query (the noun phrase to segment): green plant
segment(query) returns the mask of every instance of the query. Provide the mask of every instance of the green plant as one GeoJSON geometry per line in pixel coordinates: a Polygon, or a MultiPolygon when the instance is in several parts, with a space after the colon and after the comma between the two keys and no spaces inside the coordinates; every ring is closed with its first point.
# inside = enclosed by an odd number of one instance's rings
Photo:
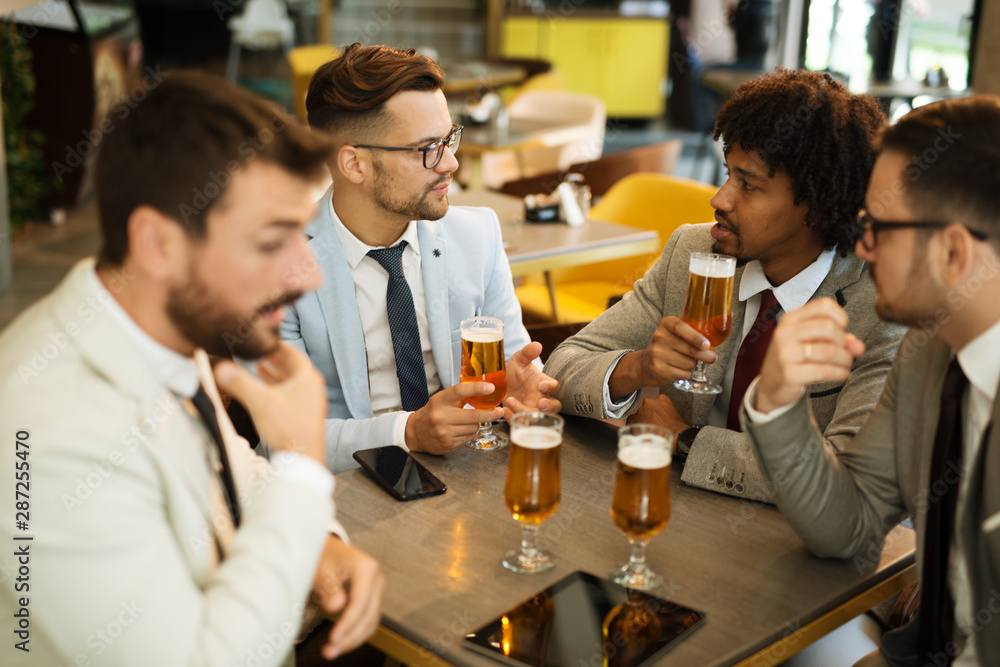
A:
{"type": "Polygon", "coordinates": [[[15,233],[31,220],[40,218],[42,212],[38,206],[39,199],[54,188],[56,178],[48,172],[43,150],[45,138],[41,131],[26,126],[26,118],[34,106],[35,77],[32,66],[33,56],[27,40],[21,38],[14,21],[0,23],[0,94],[2,106],[11,233],[15,233]]]}

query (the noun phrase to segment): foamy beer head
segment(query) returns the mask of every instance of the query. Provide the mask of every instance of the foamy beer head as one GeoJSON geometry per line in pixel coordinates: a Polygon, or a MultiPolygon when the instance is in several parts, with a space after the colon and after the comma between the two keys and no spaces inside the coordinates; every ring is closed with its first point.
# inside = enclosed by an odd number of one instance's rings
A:
{"type": "Polygon", "coordinates": [[[670,470],[673,434],[663,427],[645,424],[632,424],[619,429],[618,454],[618,471],[612,504],[611,515],[617,526],[632,540],[647,540],[664,529],[670,518],[670,470]]]}
{"type": "Polygon", "coordinates": [[[541,523],[555,512],[559,505],[561,490],[559,467],[559,454],[564,421],[561,416],[533,411],[514,414],[510,422],[510,457],[504,491],[505,503],[513,518],[523,523],[541,523]]]}
{"type": "Polygon", "coordinates": [[[734,257],[710,253],[693,253],[690,258],[688,285],[681,319],[708,339],[713,348],[722,343],[729,335],[732,323],[731,300],[736,261],[734,257]]]}
{"type": "Polygon", "coordinates": [[[491,394],[484,396],[474,396],[467,399],[468,404],[480,409],[490,409],[500,404],[506,396],[507,390],[504,350],[504,322],[499,318],[481,316],[463,320],[460,325],[462,354],[460,382],[485,381],[494,384],[495,389],[491,394]]]}

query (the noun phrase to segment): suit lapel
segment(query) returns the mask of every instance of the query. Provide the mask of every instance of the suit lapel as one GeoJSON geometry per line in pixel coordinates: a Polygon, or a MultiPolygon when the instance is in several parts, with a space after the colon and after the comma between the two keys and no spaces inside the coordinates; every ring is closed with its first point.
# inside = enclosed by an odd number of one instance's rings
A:
{"type": "Polygon", "coordinates": [[[445,240],[437,233],[441,222],[419,221],[417,225],[418,240],[420,245],[420,254],[429,333],[434,360],[443,386],[451,386],[458,383],[459,379],[454,363],[454,357],[451,347],[449,304],[450,297],[447,278],[448,248],[445,240]]]}
{"type": "MultiPolygon", "coordinates": [[[[320,201],[317,217],[310,224],[306,234],[312,237],[311,245],[324,273],[324,280],[316,293],[328,335],[341,387],[368,387],[368,368],[364,337],[356,295],[353,276],[345,259],[331,214],[333,192],[332,187],[320,201]]],[[[344,391],[343,398],[353,418],[360,419],[373,417],[369,391],[344,391]]]]}

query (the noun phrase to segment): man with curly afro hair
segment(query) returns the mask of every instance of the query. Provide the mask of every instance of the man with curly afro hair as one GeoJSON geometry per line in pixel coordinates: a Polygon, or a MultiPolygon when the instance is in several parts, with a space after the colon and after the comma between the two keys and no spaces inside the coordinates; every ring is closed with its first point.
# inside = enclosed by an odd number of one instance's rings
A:
{"type": "MultiPolygon", "coordinates": [[[[729,177],[712,199],[716,223],[683,225],[670,238],[659,260],[622,300],[553,352],[543,370],[559,381],[563,412],[599,418],[661,424],[677,435],[675,459],[683,466],[681,479],[688,484],[749,500],[773,502],[774,488],[763,475],[739,419],[739,406],[759,369],[776,320],[814,299],[829,298],[841,304],[849,319],[848,332],[865,343],[866,349],[840,377],[807,386],[813,415],[829,451],[843,450],[867,419],[879,397],[904,327],[880,321],[874,310],[875,292],[867,265],[852,250],[864,229],[857,219],[877,154],[876,137],[886,118],[873,98],[853,94],[828,74],[782,69],[742,84],[717,113],[714,137],[723,141],[729,177]],[[679,318],[684,306],[691,254],[710,251],[736,257],[730,336],[713,350],[707,338],[679,318]],[[687,380],[697,361],[705,361],[708,379],[723,387],[720,394],[698,395],[677,388],[674,381],[687,380]]],[[[752,521],[741,516],[731,524],[737,541],[741,531],[753,531],[752,521]]],[[[866,638],[854,642],[858,658],[872,649],[873,643],[866,638]]],[[[823,658],[813,654],[802,664],[822,664],[823,658]]]]}
{"type": "Polygon", "coordinates": [[[853,94],[827,74],[782,69],[741,85],[717,115],[715,137],[723,139],[729,177],[710,202],[716,210],[715,224],[684,225],[671,236],[659,260],[624,299],[562,345],[550,357],[544,371],[560,381],[563,411],[592,417],[662,424],[678,435],[678,459],[686,455],[683,481],[741,498],[770,500],[771,494],[738,421],[739,402],[756,373],[775,319],[815,298],[827,296],[839,301],[851,315],[851,332],[867,343],[868,351],[858,359],[850,378],[811,387],[814,414],[833,448],[841,448],[861,426],[878,397],[903,328],[879,322],[874,310],[875,292],[865,264],[852,250],[863,230],[857,219],[876,155],[875,136],[886,120],[875,99],[853,94]],[[738,258],[732,296],[733,316],[729,338],[712,351],[706,338],[680,319],[688,280],[689,258],[693,252],[716,252],[738,258]],[[709,378],[724,387],[718,396],[697,396],[674,387],[674,381],[688,379],[697,360],[705,361],[709,378]],[[658,395],[643,401],[639,394],[646,387],[659,387],[658,395]]]}

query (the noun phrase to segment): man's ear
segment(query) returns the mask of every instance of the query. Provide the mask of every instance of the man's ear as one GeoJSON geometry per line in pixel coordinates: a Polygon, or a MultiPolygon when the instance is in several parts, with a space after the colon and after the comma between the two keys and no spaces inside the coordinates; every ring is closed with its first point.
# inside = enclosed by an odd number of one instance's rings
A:
{"type": "Polygon", "coordinates": [[[366,158],[360,151],[366,149],[358,149],[349,145],[344,145],[337,151],[335,163],[336,170],[345,178],[352,183],[357,184],[361,184],[365,179],[368,173],[369,168],[369,164],[366,158]]]}
{"type": "Polygon", "coordinates": [[[148,206],[139,206],[133,210],[127,222],[129,243],[129,256],[136,266],[151,277],[166,280],[178,273],[186,271],[191,240],[183,228],[181,222],[164,214],[155,208],[148,206]]]}
{"type": "Polygon", "coordinates": [[[975,267],[976,261],[976,242],[969,232],[959,225],[952,225],[943,229],[940,237],[941,255],[944,262],[943,269],[943,278],[948,287],[953,287],[968,277],[975,267]]]}

